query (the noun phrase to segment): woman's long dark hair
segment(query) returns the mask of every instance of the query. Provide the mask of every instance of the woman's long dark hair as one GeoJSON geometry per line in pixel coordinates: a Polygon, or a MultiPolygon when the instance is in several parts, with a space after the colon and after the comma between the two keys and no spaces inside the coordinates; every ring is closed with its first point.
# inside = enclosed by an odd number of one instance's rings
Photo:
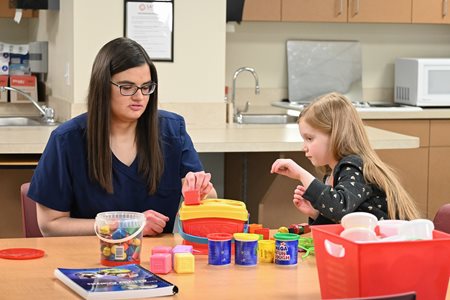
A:
{"type": "MultiPolygon", "coordinates": [[[[110,145],[111,99],[111,78],[114,74],[146,64],[150,67],[151,80],[158,84],[156,68],[143,47],[133,40],[126,38],[117,38],[104,45],[96,56],[92,69],[88,94],[87,152],[89,173],[90,179],[96,181],[109,193],[113,193],[112,170],[112,153],[110,145]]],[[[155,193],[164,168],[162,151],[160,146],[159,137],[158,114],[158,85],[154,92],[150,95],[148,104],[143,114],[138,120],[136,131],[136,137],[139,172],[146,180],[150,195],[155,193]]]]}

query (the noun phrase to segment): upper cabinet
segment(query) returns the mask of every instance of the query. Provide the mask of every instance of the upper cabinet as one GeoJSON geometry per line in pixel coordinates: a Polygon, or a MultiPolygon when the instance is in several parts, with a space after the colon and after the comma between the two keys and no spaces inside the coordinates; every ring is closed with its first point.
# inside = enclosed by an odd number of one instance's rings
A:
{"type": "MultiPolygon", "coordinates": [[[[413,23],[436,24],[450,24],[449,0],[245,0],[244,4],[242,21],[275,21],[298,22],[333,22],[366,23],[413,23]]],[[[5,0],[0,0],[3,2],[8,2],[5,0]]]]}
{"type": "MultiPolygon", "coordinates": [[[[10,8],[9,5],[10,0],[0,0],[0,18],[14,18],[16,10],[14,8],[10,8]]],[[[23,10],[22,15],[23,18],[27,18],[36,17],[38,16],[38,11],[36,10],[23,10]]]]}
{"type": "Polygon", "coordinates": [[[412,19],[413,23],[441,24],[449,24],[450,22],[449,9],[448,4],[449,0],[413,0],[412,19]]]}
{"type": "Polygon", "coordinates": [[[243,21],[281,21],[281,0],[245,0],[244,5],[242,17],[243,21]]]}
{"type": "MultiPolygon", "coordinates": [[[[349,0],[349,6],[348,22],[369,23],[411,23],[412,18],[411,14],[412,10],[412,0],[349,0]]],[[[422,0],[426,2],[430,0],[422,0]]]]}
{"type": "Polygon", "coordinates": [[[282,0],[281,17],[282,21],[293,21],[316,22],[347,22],[347,11],[348,9],[347,0],[323,0],[319,1],[315,0],[282,0]]]}

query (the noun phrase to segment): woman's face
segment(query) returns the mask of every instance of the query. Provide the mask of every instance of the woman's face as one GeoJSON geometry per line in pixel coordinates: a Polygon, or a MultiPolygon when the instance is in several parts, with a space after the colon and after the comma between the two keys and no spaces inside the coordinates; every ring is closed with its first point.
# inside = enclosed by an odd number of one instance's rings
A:
{"type": "MultiPolygon", "coordinates": [[[[122,95],[118,86],[111,84],[111,116],[113,122],[136,122],[145,110],[148,104],[150,95],[143,95],[141,90],[139,88],[134,95],[127,96],[122,95]]],[[[122,86],[122,93],[136,86],[140,87],[151,82],[151,75],[149,66],[145,64],[140,66],[128,69],[112,76],[111,81],[122,86]]]]}
{"type": "Polygon", "coordinates": [[[336,161],[333,157],[331,150],[331,139],[330,135],[324,133],[312,127],[306,122],[301,118],[299,125],[300,133],[304,141],[304,149],[305,155],[311,162],[316,167],[328,165],[333,168],[336,163],[336,161]]]}

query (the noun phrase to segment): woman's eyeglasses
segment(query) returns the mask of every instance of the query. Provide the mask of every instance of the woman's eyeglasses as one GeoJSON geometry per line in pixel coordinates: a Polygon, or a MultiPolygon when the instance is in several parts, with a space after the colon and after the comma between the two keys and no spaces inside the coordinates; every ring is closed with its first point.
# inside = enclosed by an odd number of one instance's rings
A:
{"type": "Polygon", "coordinates": [[[157,83],[153,82],[147,83],[141,86],[138,86],[134,84],[118,84],[112,81],[110,81],[110,83],[118,87],[122,96],[132,96],[140,89],[142,94],[144,95],[148,95],[152,94],[155,90],[157,85],[157,83]]]}

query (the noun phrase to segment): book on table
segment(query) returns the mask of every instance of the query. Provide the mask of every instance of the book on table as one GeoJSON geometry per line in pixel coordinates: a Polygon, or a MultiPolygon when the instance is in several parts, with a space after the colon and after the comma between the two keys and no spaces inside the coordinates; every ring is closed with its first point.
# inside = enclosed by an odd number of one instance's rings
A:
{"type": "Polygon", "coordinates": [[[54,274],[56,277],[81,296],[86,299],[126,299],[167,296],[176,294],[179,290],[176,286],[137,264],[130,264],[121,266],[111,267],[74,269],[60,268],[55,269],[54,274]]]}

